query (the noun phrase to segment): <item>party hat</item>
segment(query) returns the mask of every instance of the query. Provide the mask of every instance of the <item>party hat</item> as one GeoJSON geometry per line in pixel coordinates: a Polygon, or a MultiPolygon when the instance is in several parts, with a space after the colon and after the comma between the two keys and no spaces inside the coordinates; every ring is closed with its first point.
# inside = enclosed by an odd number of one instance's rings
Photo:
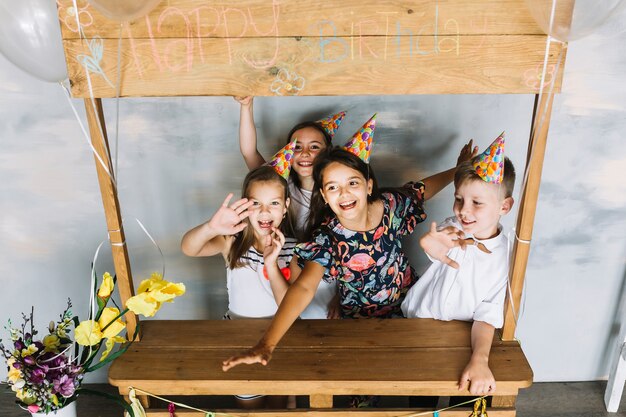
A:
{"type": "Polygon", "coordinates": [[[502,182],[504,170],[504,147],[505,141],[504,132],[502,132],[484,152],[473,159],[473,166],[479,176],[486,182],[499,184],[502,182]]]}
{"type": "Polygon", "coordinates": [[[317,121],[325,131],[329,134],[331,138],[333,138],[339,127],[346,113],[345,111],[340,112],[317,121]]]}
{"type": "Polygon", "coordinates": [[[353,136],[343,147],[345,149],[361,158],[364,162],[369,163],[376,122],[375,119],[377,114],[374,114],[353,136]]]}
{"type": "Polygon", "coordinates": [[[273,167],[275,171],[285,179],[289,178],[295,146],[297,139],[295,138],[279,151],[269,160],[267,164],[273,167]]]}

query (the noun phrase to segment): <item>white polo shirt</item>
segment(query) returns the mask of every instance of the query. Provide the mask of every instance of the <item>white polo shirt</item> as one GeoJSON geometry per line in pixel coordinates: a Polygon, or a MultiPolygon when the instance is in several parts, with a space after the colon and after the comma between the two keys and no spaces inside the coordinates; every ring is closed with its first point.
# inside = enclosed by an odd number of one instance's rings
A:
{"type": "MultiPolygon", "coordinates": [[[[431,318],[442,320],[484,321],[499,329],[503,324],[503,308],[507,287],[509,267],[509,240],[498,225],[499,234],[494,238],[476,241],[483,243],[492,253],[488,254],[480,250],[475,246],[467,246],[465,250],[457,247],[450,250],[447,256],[459,263],[459,269],[455,269],[434,259],[431,265],[408,292],[401,308],[407,318],[431,318]]],[[[441,226],[453,226],[462,231],[462,228],[454,216],[445,220],[441,226]]]]}

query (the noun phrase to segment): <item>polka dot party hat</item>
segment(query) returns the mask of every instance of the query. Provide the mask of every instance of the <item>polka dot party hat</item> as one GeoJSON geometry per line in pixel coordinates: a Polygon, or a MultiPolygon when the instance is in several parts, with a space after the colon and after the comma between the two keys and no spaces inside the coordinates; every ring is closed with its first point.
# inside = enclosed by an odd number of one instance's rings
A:
{"type": "Polygon", "coordinates": [[[345,111],[340,112],[317,121],[328,134],[333,138],[339,127],[346,113],[345,111]]]}
{"type": "Polygon", "coordinates": [[[473,159],[473,166],[479,176],[486,182],[500,184],[503,178],[504,164],[504,154],[505,134],[503,131],[484,152],[473,159]]]}
{"type": "Polygon", "coordinates": [[[372,146],[372,140],[373,140],[376,122],[376,114],[374,114],[353,136],[343,147],[345,149],[361,158],[364,162],[369,163],[372,146]]]}
{"type": "Polygon", "coordinates": [[[295,146],[297,139],[295,138],[279,151],[269,160],[267,164],[273,167],[275,171],[285,179],[288,179],[291,169],[292,163],[295,146]]]}

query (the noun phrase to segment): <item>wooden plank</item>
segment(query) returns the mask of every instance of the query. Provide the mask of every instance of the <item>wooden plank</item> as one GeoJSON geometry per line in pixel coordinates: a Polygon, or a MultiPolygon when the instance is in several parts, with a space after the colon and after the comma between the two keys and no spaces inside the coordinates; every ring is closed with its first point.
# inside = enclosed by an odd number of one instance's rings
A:
{"type": "MultiPolygon", "coordinates": [[[[117,281],[117,286],[123,306],[129,298],[134,295],[134,291],[129,258],[126,245],[121,213],[117,192],[112,180],[98,160],[94,157],[103,204],[117,281]]],[[[113,174],[104,116],[100,99],[84,99],[89,127],[92,145],[102,160],[107,166],[112,176],[113,174]]],[[[124,317],[129,338],[133,336],[138,323],[138,318],[133,312],[127,312],[124,317]]]]}
{"type": "Polygon", "coordinates": [[[511,396],[495,395],[497,396],[493,396],[491,402],[491,406],[497,408],[515,408],[517,396],[511,396]]]}
{"type": "MultiPolygon", "coordinates": [[[[130,386],[155,394],[180,395],[223,395],[253,393],[272,395],[304,395],[327,394],[339,395],[362,394],[395,395],[469,395],[469,392],[458,392],[457,380],[471,355],[471,348],[401,348],[366,350],[323,348],[307,350],[276,350],[272,360],[267,366],[256,365],[235,367],[228,372],[221,371],[222,361],[236,352],[226,349],[189,350],[185,349],[138,349],[132,346],[125,354],[114,362],[109,371],[109,382],[125,394],[130,386]]],[[[532,372],[520,348],[494,347],[490,356],[490,366],[498,383],[497,395],[517,395],[518,390],[531,384],[532,372]]]]}
{"type": "MultiPolygon", "coordinates": [[[[430,409],[399,409],[387,410],[373,409],[369,410],[357,409],[304,410],[300,409],[292,410],[257,410],[251,411],[229,410],[212,410],[217,416],[224,415],[235,417],[276,417],[299,416],[309,417],[340,416],[348,415],[352,417],[410,417],[420,413],[431,411],[430,409]]],[[[490,417],[515,417],[516,413],[514,409],[488,409],[488,413],[490,417]]],[[[440,417],[468,417],[468,409],[456,409],[438,412],[440,417]]],[[[176,411],[176,416],[193,417],[206,417],[206,413],[178,408],[176,411]]],[[[170,417],[169,411],[164,410],[146,410],[146,416],[151,417],[170,417]]]]}
{"type": "MultiPolygon", "coordinates": [[[[121,61],[121,97],[140,96],[253,95],[259,96],[282,95],[344,95],[494,93],[537,93],[545,48],[545,37],[532,35],[490,36],[458,36],[384,37],[336,38],[332,39],[298,38],[192,39],[123,40],[121,61]]],[[[102,47],[102,59],[95,59],[83,41],[65,40],[64,44],[73,97],[90,97],[84,62],[86,55],[99,64],[99,71],[90,72],[94,97],[114,97],[117,73],[117,40],[93,40],[102,47]]],[[[549,60],[550,68],[554,68],[554,61],[562,45],[553,47],[549,60]]],[[[560,91],[562,67],[557,75],[555,90],[560,91]]]]}
{"type": "Polygon", "coordinates": [[[541,179],[542,170],[553,103],[555,92],[545,93],[541,96],[541,100],[537,99],[533,120],[532,129],[535,133],[529,142],[527,161],[528,176],[525,189],[522,190],[517,222],[516,231],[519,238],[514,243],[510,276],[510,296],[506,300],[505,307],[504,324],[502,330],[502,340],[509,341],[515,339],[516,321],[519,315],[521,298],[529,253],[541,179]]]}
{"type": "MultiPolygon", "coordinates": [[[[235,2],[226,0],[207,2],[203,0],[169,0],[159,4],[150,14],[131,23],[123,32],[122,37],[145,38],[184,38],[190,36],[205,38],[214,37],[260,37],[317,36],[320,32],[337,36],[403,34],[409,32],[426,35],[459,33],[472,35],[491,34],[543,34],[535,22],[523,0],[442,0],[435,2],[430,0],[394,1],[358,0],[326,1],[320,8],[320,3],[295,0],[250,0],[235,2]]],[[[104,17],[84,0],[78,0],[79,16],[86,37],[119,38],[119,24],[104,17]]],[[[78,39],[77,25],[72,0],[58,0],[63,39],[78,39]]]]}
{"type": "Polygon", "coordinates": [[[323,394],[316,394],[314,395],[310,395],[309,399],[311,408],[333,408],[333,395],[323,394]]]}
{"type": "MultiPolygon", "coordinates": [[[[282,340],[278,348],[313,348],[324,347],[362,349],[401,347],[470,347],[470,339],[471,323],[459,321],[441,321],[429,319],[403,319],[393,320],[370,319],[366,320],[297,320],[282,340]]],[[[270,323],[270,319],[260,320],[247,319],[243,320],[154,320],[142,322],[142,348],[178,347],[183,345],[185,349],[229,348],[235,350],[245,349],[255,344],[261,337],[270,323]]],[[[493,346],[517,346],[517,342],[503,342],[496,336],[493,346]]]]}

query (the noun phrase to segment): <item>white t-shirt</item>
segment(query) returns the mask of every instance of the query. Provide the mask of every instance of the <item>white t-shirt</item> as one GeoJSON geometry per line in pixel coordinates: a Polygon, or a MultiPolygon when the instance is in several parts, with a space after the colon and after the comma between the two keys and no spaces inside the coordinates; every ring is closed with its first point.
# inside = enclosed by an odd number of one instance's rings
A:
{"type": "MultiPolygon", "coordinates": [[[[227,268],[228,309],[236,316],[251,318],[262,318],[274,316],[278,307],[271,288],[269,279],[265,278],[263,271],[264,263],[263,254],[252,247],[243,255],[244,260],[248,262],[246,266],[233,269],[227,268]]],[[[287,237],[277,260],[279,268],[285,268],[289,266],[296,243],[295,239],[287,237]]]]}
{"type": "MultiPolygon", "coordinates": [[[[331,300],[337,293],[337,285],[335,281],[329,283],[322,280],[319,285],[315,295],[308,307],[304,310],[300,316],[303,319],[326,319],[328,314],[328,305],[331,300]]],[[[288,183],[291,203],[296,217],[295,222],[296,229],[299,233],[305,229],[310,209],[312,191],[305,190],[298,188],[290,176],[288,183]]]]}
{"type": "MultiPolygon", "coordinates": [[[[431,265],[408,292],[401,306],[404,315],[409,318],[431,318],[442,320],[484,321],[499,329],[503,324],[503,306],[506,294],[509,268],[509,241],[499,224],[499,234],[494,238],[476,241],[483,243],[492,253],[488,254],[471,245],[464,250],[458,247],[450,250],[447,255],[459,264],[458,270],[436,260],[431,265]]],[[[442,222],[441,227],[453,226],[462,231],[462,228],[454,216],[442,222]]]]}

